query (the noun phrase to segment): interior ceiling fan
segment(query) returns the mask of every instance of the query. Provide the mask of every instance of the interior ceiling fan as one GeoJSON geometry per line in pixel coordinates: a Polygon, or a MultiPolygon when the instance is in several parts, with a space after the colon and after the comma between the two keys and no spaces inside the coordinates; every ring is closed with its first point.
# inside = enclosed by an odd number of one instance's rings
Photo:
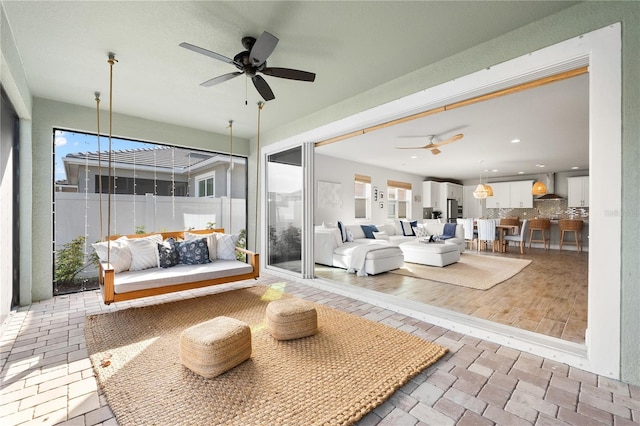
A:
{"type": "Polygon", "coordinates": [[[221,83],[243,74],[250,77],[256,89],[265,101],[273,100],[275,97],[270,87],[262,76],[258,75],[259,72],[270,76],[295,80],[314,82],[316,73],[287,68],[267,67],[267,59],[276,47],[279,39],[266,31],[256,40],[254,37],[242,37],[242,44],[246,50],[239,53],[232,59],[225,56],[191,44],[183,42],[179,46],[210,57],[236,66],[240,71],[224,74],[201,83],[201,86],[208,87],[221,83]]]}
{"type": "Polygon", "coordinates": [[[449,144],[458,140],[462,139],[464,135],[462,134],[457,134],[442,141],[434,142],[435,135],[428,135],[429,143],[423,146],[415,147],[396,147],[396,149],[427,149],[431,150],[432,154],[436,155],[441,153],[441,150],[438,148],[444,145],[449,144]]]}

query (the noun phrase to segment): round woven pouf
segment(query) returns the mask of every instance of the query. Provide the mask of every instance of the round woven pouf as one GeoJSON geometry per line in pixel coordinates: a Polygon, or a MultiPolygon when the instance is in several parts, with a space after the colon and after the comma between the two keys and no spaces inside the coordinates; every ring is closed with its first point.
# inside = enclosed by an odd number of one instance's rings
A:
{"type": "Polygon", "coordinates": [[[315,307],[311,303],[296,299],[281,299],[269,303],[266,310],[266,323],[268,332],[277,340],[287,340],[296,339],[313,335],[317,332],[317,313],[315,307]]]}
{"type": "Polygon", "coordinates": [[[220,316],[191,327],[183,331],[180,337],[180,359],[182,364],[194,372],[206,378],[212,378],[221,374],[247,360],[251,355],[252,348],[250,327],[242,321],[228,317],[220,316]]]}

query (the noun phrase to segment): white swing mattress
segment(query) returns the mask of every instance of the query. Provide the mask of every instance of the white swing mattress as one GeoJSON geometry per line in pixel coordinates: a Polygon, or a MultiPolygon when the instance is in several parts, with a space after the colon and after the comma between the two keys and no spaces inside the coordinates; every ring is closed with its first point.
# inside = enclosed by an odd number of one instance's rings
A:
{"type": "Polygon", "coordinates": [[[163,287],[170,285],[182,284],[251,273],[254,270],[250,264],[236,260],[222,260],[218,259],[210,263],[197,265],[185,265],[181,264],[168,268],[162,268],[158,267],[144,270],[119,272],[114,275],[114,285],[115,293],[125,293],[138,290],[163,287]]]}

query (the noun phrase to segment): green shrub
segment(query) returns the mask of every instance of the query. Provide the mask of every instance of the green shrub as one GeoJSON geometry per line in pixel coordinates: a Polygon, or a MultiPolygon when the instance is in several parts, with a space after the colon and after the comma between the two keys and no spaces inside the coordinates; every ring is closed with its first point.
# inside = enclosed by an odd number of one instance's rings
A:
{"type": "Polygon", "coordinates": [[[77,275],[85,269],[91,264],[97,265],[97,257],[94,252],[90,258],[90,262],[86,263],[84,254],[85,236],[79,236],[71,241],[63,245],[63,247],[55,252],[55,271],[54,280],[59,283],[69,283],[73,282],[77,275]]]}

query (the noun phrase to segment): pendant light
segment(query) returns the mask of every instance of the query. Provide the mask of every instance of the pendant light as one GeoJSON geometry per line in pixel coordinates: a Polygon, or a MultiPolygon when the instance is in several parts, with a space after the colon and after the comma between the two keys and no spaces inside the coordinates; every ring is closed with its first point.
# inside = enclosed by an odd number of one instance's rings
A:
{"type": "Polygon", "coordinates": [[[485,186],[484,184],[485,189],[487,192],[487,197],[492,197],[494,195],[492,187],[490,185],[486,184],[485,186]]]}
{"type": "MultiPolygon", "coordinates": [[[[545,184],[540,180],[540,176],[539,176],[537,181],[533,184],[532,191],[531,190],[532,195],[545,195],[547,192],[547,188],[545,184]]],[[[540,164],[535,165],[538,167],[544,167],[544,165],[540,164]]]]}
{"type": "Polygon", "coordinates": [[[483,199],[487,198],[488,194],[488,192],[486,188],[481,182],[481,176],[482,172],[480,172],[480,180],[473,193],[474,198],[479,199],[483,199]]]}

